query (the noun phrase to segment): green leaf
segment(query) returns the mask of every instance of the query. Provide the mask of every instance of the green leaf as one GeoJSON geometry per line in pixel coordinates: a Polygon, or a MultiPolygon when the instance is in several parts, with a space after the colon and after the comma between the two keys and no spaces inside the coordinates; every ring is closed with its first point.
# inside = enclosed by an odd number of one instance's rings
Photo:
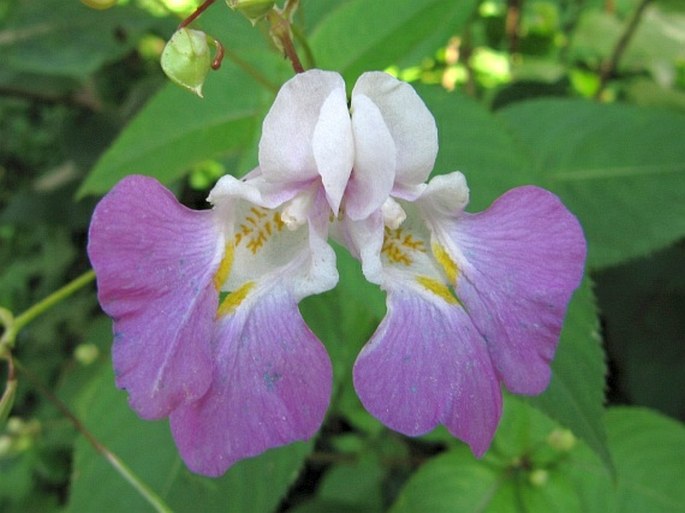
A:
{"type": "Polygon", "coordinates": [[[74,77],[82,79],[97,70],[104,64],[120,58],[134,47],[139,37],[152,27],[160,24],[159,20],[140,10],[130,7],[117,7],[105,12],[98,12],[75,1],[49,0],[25,0],[17,3],[17,8],[0,31],[0,60],[5,68],[28,73],[74,77]]]}
{"type": "Polygon", "coordinates": [[[408,482],[390,511],[392,513],[411,513],[415,512],[450,513],[457,511],[461,513],[471,513],[487,511],[484,507],[503,485],[500,471],[495,467],[484,464],[473,457],[468,448],[461,446],[430,460],[417,471],[408,482]]]}
{"type": "Polygon", "coordinates": [[[661,110],[618,105],[602,105],[587,101],[554,99],[521,101],[493,115],[472,100],[456,94],[449,94],[435,87],[417,89],[436,119],[439,128],[440,148],[435,167],[437,174],[458,170],[465,174],[471,190],[470,211],[483,210],[498,196],[511,187],[533,183],[547,188],[558,194],[583,225],[589,244],[589,267],[602,267],[647,254],[672,243],[685,235],[685,148],[679,135],[685,132],[685,116],[661,110]]]}
{"type": "MultiPolygon", "coordinates": [[[[426,38],[438,36],[444,41],[464,24],[474,8],[474,0],[455,2],[447,0],[379,0],[372,2],[365,0],[354,0],[342,3],[327,16],[314,31],[309,40],[318,67],[335,70],[341,73],[350,86],[363,71],[385,68],[400,61],[420,47],[424,48],[426,38]]],[[[439,43],[429,51],[434,51],[439,43]]]]}
{"type": "MultiPolygon", "coordinates": [[[[178,455],[166,421],[150,422],[139,419],[128,407],[125,393],[115,388],[110,367],[106,366],[105,371],[84,390],[77,404],[76,410],[83,424],[105,445],[118,456],[175,511],[186,511],[252,513],[268,513],[274,510],[296,476],[312,447],[312,443],[298,443],[268,451],[260,456],[242,461],[235,465],[221,478],[213,479],[191,474],[184,466],[178,455]]],[[[76,444],[73,475],[68,512],[103,511],[110,513],[129,513],[133,511],[150,511],[151,507],[134,490],[82,436],[76,444]]]]}
{"type": "Polygon", "coordinates": [[[571,430],[588,444],[600,457],[609,470],[614,468],[607,448],[606,435],[602,420],[606,369],[599,331],[596,306],[590,280],[586,278],[572,300],[565,321],[556,355],[552,363],[552,380],[547,390],[542,395],[528,399],[530,403],[571,430]]]}
{"type": "Polygon", "coordinates": [[[205,99],[200,99],[192,96],[175,85],[169,84],[147,104],[100,159],[82,184],[78,194],[104,193],[120,179],[130,174],[138,173],[155,177],[164,183],[168,183],[181,176],[193,164],[206,160],[241,152],[244,147],[251,144],[252,136],[259,124],[264,96],[249,77],[229,63],[225,63],[220,72],[211,75],[205,83],[205,99]]]}
{"type": "Polygon", "coordinates": [[[599,464],[593,454],[581,447],[571,455],[571,471],[583,503],[583,511],[590,513],[681,513],[685,502],[685,489],[682,485],[682,478],[685,472],[685,427],[676,421],[645,409],[620,407],[610,409],[605,418],[610,448],[617,470],[616,482],[612,481],[605,468],[599,464]]]}
{"type": "Polygon", "coordinates": [[[439,140],[439,150],[433,174],[442,174],[458,170],[465,174],[470,190],[469,211],[478,211],[486,209],[495,199],[509,189],[524,184],[536,183],[536,174],[530,163],[529,157],[516,139],[506,129],[504,123],[475,101],[463,95],[448,93],[440,87],[417,87],[417,91],[435,117],[438,128],[439,140]]]}
{"type": "Polygon", "coordinates": [[[682,143],[682,135],[685,131],[685,116],[665,111],[619,105],[602,105],[582,100],[538,100],[517,103],[500,112],[501,119],[507,122],[514,137],[520,141],[521,148],[530,155],[530,164],[538,178],[535,182],[556,192],[580,219],[589,242],[589,266],[594,267],[607,266],[657,250],[670,244],[685,235],[685,147],[682,143]]]}

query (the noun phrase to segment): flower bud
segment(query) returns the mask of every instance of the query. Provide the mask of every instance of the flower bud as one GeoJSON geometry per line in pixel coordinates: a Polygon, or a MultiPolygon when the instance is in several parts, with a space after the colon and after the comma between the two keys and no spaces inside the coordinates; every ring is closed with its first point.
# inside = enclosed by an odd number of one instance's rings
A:
{"type": "Polygon", "coordinates": [[[115,0],[81,0],[81,2],[87,6],[95,9],[102,10],[107,9],[115,5],[118,2],[115,0]]]}
{"type": "Polygon", "coordinates": [[[549,472],[544,469],[535,469],[530,473],[528,477],[531,484],[536,487],[542,487],[546,485],[549,479],[549,472]]]}
{"type": "Polygon", "coordinates": [[[252,24],[254,25],[271,10],[275,4],[275,0],[225,0],[230,8],[239,12],[249,19],[252,24]]]}
{"type": "Polygon", "coordinates": [[[164,48],[161,58],[161,66],[166,75],[174,82],[202,97],[202,87],[211,65],[210,52],[205,32],[183,28],[175,32],[164,48]]]}
{"type": "Polygon", "coordinates": [[[561,452],[567,452],[573,449],[576,443],[576,439],[573,433],[567,429],[556,429],[551,432],[547,438],[547,443],[553,448],[561,452]]]}

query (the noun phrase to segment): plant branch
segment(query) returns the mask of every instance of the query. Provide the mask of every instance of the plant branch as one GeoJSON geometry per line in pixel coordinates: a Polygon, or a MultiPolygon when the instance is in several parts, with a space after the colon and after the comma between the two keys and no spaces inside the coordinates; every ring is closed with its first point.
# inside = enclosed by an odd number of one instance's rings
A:
{"type": "Polygon", "coordinates": [[[49,389],[30,371],[15,359],[14,362],[17,369],[53,404],[72,424],[78,432],[84,436],[97,452],[101,454],[120,475],[159,513],[173,513],[172,509],[144,482],[115,454],[96,438],[71,411],[66,404],[49,389]]]}
{"type": "Polygon", "coordinates": [[[210,7],[216,0],[205,0],[201,5],[196,8],[196,10],[183,20],[179,25],[177,29],[179,30],[187,26],[197,19],[200,15],[210,7]]]}
{"type": "Polygon", "coordinates": [[[6,331],[0,340],[0,347],[5,346],[11,350],[14,346],[15,340],[18,333],[28,324],[43,313],[68,297],[95,279],[95,274],[92,270],[83,274],[66,285],[51,294],[31,307],[21,314],[13,318],[12,322],[5,326],[6,331]]]}
{"type": "Polygon", "coordinates": [[[280,45],[287,59],[289,59],[295,73],[301,73],[305,70],[298,56],[291,35],[290,21],[286,15],[274,8],[266,15],[270,25],[270,32],[275,41],[280,45]]]}
{"type": "Polygon", "coordinates": [[[634,34],[637,28],[645,9],[652,0],[642,0],[635,10],[627,25],[625,30],[617,42],[609,58],[602,63],[600,71],[600,83],[595,95],[596,100],[601,98],[610,78],[614,76],[618,67],[619,62],[626,50],[630,41],[634,34]]]}

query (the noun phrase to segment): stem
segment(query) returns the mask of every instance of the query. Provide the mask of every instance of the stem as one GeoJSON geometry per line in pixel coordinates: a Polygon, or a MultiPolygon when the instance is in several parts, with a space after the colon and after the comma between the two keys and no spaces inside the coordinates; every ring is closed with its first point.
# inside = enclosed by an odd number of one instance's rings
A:
{"type": "Polygon", "coordinates": [[[514,54],[518,49],[518,44],[520,28],[520,23],[523,0],[508,0],[507,4],[508,4],[505,23],[505,30],[509,43],[509,53],[514,54]]]}
{"type": "Polygon", "coordinates": [[[635,10],[624,32],[617,42],[610,57],[601,64],[600,75],[600,83],[598,89],[595,94],[595,99],[600,99],[607,85],[609,80],[616,72],[620,60],[627,48],[629,42],[636,30],[643,13],[645,9],[652,0],[642,0],[635,10]]]}
{"type": "Polygon", "coordinates": [[[62,301],[95,279],[95,271],[90,271],[86,272],[60,289],[57,290],[41,301],[37,303],[20,315],[14,318],[14,323],[12,323],[9,329],[14,336],[8,337],[7,342],[10,348],[14,347],[14,339],[21,329],[41,314],[62,301]]]}
{"type": "Polygon", "coordinates": [[[275,9],[274,9],[267,14],[267,18],[271,26],[270,31],[273,37],[281,46],[285,55],[290,61],[295,73],[301,73],[305,70],[299,58],[291,37],[290,23],[287,17],[275,9]]]}
{"type": "Polygon", "coordinates": [[[205,0],[194,12],[182,21],[179,25],[177,29],[179,30],[189,25],[196,19],[207,9],[216,1],[214,0],[205,0]]]}
{"type": "Polygon", "coordinates": [[[304,52],[304,56],[306,60],[307,64],[307,69],[311,69],[316,67],[314,55],[304,35],[300,29],[296,26],[291,26],[294,36],[296,40],[301,46],[304,52]]]}
{"type": "Polygon", "coordinates": [[[70,410],[67,405],[50,390],[31,372],[18,361],[15,358],[14,363],[17,368],[41,393],[45,395],[72,424],[78,432],[84,436],[97,452],[101,454],[120,475],[159,513],[173,513],[172,509],[144,482],[116,455],[111,451],[94,436],[70,410]]]}

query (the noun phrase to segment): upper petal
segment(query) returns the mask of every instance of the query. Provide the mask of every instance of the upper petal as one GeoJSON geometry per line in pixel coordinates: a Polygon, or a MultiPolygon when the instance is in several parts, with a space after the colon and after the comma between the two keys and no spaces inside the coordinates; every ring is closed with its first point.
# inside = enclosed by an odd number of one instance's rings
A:
{"type": "Polygon", "coordinates": [[[413,288],[396,286],[388,291],[388,313],[371,339],[361,352],[354,366],[354,386],[365,408],[392,429],[411,436],[425,433],[443,423],[452,434],[467,442],[476,456],[482,455],[489,447],[501,414],[501,395],[498,382],[484,340],[460,306],[445,303],[439,298],[430,298],[413,288]]]}
{"type": "Polygon", "coordinates": [[[539,187],[527,186],[511,190],[496,200],[488,210],[478,214],[465,214],[459,218],[432,219],[433,230],[440,244],[444,245],[459,269],[455,290],[478,329],[486,339],[498,373],[510,390],[515,393],[536,394],[544,390],[550,379],[550,362],[554,354],[570,297],[582,278],[587,245],[580,224],[555,195],[539,187]]]}
{"type": "Polygon", "coordinates": [[[201,397],[209,386],[212,368],[209,343],[213,319],[217,308],[218,294],[213,285],[213,278],[223,254],[224,243],[210,211],[193,211],[179,204],[171,193],[154,179],[141,176],[130,176],[118,183],[98,204],[93,215],[89,232],[88,254],[97,276],[98,296],[102,309],[114,319],[113,357],[117,386],[128,391],[131,405],[143,418],[165,417],[173,408],[201,397]]]}
{"type": "MultiPolygon", "coordinates": [[[[366,98],[376,106],[380,114],[394,144],[395,154],[395,183],[406,186],[418,185],[425,181],[433,167],[438,149],[437,129],[432,115],[416,92],[410,85],[382,72],[370,72],[362,74],[355,85],[352,95],[353,122],[361,99],[366,98]]],[[[355,141],[359,140],[357,133],[355,133],[355,141]]]]}
{"type": "Polygon", "coordinates": [[[352,135],[344,82],[339,74],[320,70],[311,70],[297,75],[283,85],[264,121],[262,135],[259,146],[259,160],[262,173],[267,180],[281,182],[299,182],[320,176],[333,211],[337,212],[347,180],[352,169],[353,153],[352,135]]]}
{"type": "Polygon", "coordinates": [[[320,426],[329,402],[332,379],[331,365],[324,347],[305,325],[293,297],[282,288],[276,287],[242,304],[235,313],[219,320],[214,336],[216,370],[211,387],[201,400],[175,410],[170,416],[171,428],[182,457],[192,471],[211,476],[221,475],[237,460],[259,454],[267,449],[312,437],[320,426]]]}
{"type": "Polygon", "coordinates": [[[357,95],[352,106],[352,128],[354,136],[354,169],[345,196],[345,214],[354,220],[363,219],[380,208],[390,194],[395,180],[397,159],[397,150],[396,145],[379,109],[369,98],[363,95],[357,95]]]}

